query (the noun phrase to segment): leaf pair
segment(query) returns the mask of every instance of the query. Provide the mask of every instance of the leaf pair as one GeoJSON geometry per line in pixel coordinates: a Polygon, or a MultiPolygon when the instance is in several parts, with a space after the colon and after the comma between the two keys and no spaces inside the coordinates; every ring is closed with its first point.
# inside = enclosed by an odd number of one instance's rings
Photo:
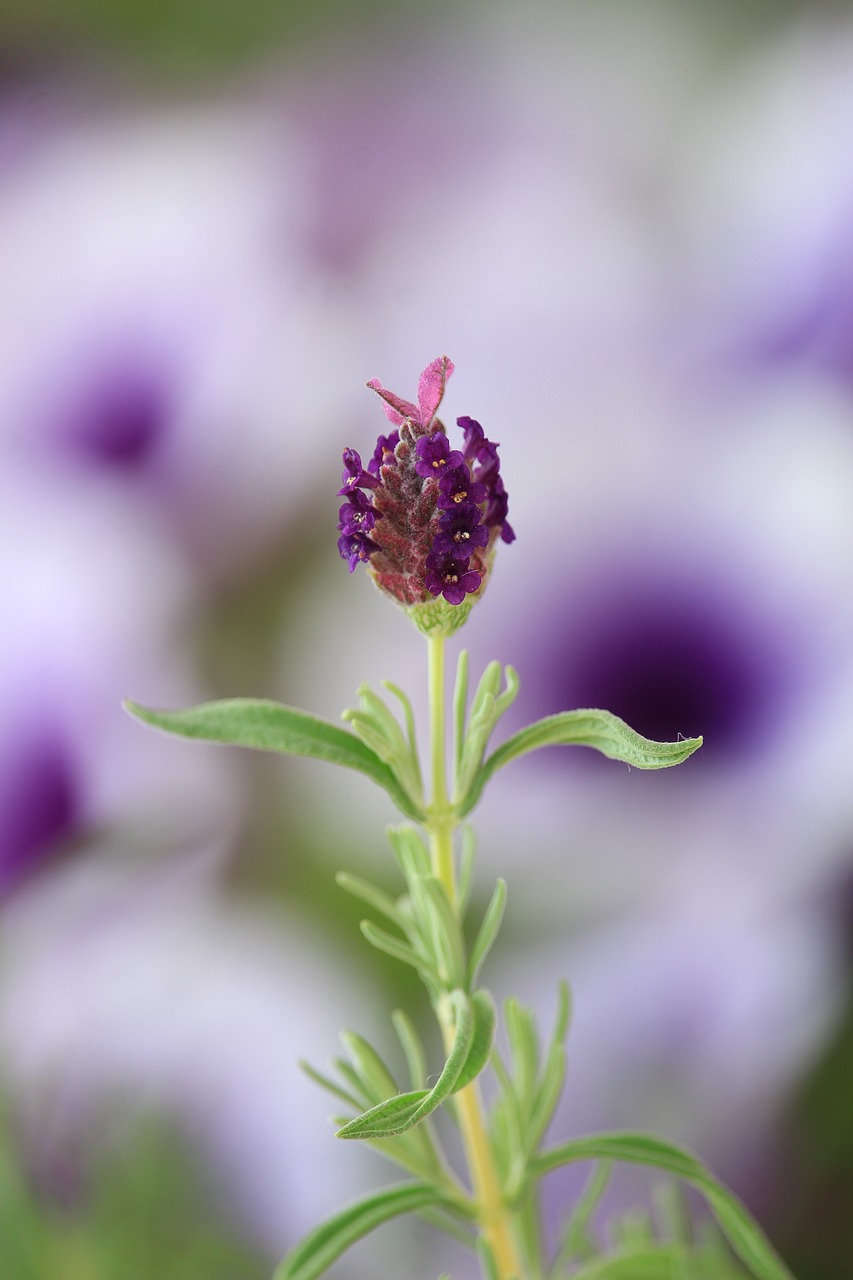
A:
{"type": "MultiPolygon", "coordinates": [[[[382,683],[403,704],[405,732],[382,700],[366,686],[359,688],[360,707],[344,713],[354,726],[354,732],[309,713],[268,700],[246,699],[223,700],[176,711],[156,711],[127,700],[124,707],[145,724],[179,736],[321,759],[359,771],[382,787],[405,816],[422,824],[426,818],[411,705],[403,692],[391,683],[382,683]]],[[[658,769],[683,763],[702,743],[701,737],[672,743],[657,743],[641,736],[615,715],[595,708],[567,711],[539,720],[514,734],[488,757],[484,755],[493,729],[518,692],[518,677],[511,667],[504,668],[505,690],[500,693],[501,671],[498,662],[487,665],[466,721],[468,678],[466,653],[461,654],[453,707],[456,736],[456,780],[454,806],[457,817],[462,818],[474,808],[491,776],[508,762],[539,748],[556,745],[580,745],[594,748],[609,757],[642,769],[658,769]]]]}
{"type": "Polygon", "coordinates": [[[494,1005],[488,993],[482,990],[469,995],[459,988],[446,995],[455,1015],[454,1039],[444,1067],[435,1085],[430,1090],[418,1089],[391,1097],[364,1112],[340,1128],[336,1136],[345,1139],[374,1139],[399,1135],[421,1123],[450,1096],[470,1084],[484,1068],[491,1052],[496,1020],[494,1005]]]}

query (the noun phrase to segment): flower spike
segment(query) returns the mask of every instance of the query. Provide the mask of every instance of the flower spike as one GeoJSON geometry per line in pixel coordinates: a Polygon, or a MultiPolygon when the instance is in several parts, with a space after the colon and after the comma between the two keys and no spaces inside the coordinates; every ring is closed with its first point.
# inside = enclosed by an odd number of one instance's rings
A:
{"type": "Polygon", "coordinates": [[[402,606],[424,633],[450,634],[462,624],[488,579],[497,541],[511,542],[516,536],[507,521],[508,500],[500,473],[498,446],[487,438],[481,424],[468,416],[456,419],[463,432],[463,449],[454,449],[437,414],[454,366],[445,355],[430,362],[418,381],[417,404],[384,388],[376,378],[366,384],[381,397],[385,414],[398,429],[379,437],[366,471],[355,449],[344,450],[343,488],[338,493],[348,500],[339,508],[339,551],[351,571],[363,562],[377,586],[402,606]]]}

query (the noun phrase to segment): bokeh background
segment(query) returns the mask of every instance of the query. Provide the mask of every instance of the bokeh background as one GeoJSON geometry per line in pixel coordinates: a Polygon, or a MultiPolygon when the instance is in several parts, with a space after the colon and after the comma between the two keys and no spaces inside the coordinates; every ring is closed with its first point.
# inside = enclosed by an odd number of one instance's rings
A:
{"type": "MultiPolygon", "coordinates": [[[[577,705],[605,705],[651,736],[705,735],[706,747],[682,769],[650,776],[573,751],[546,752],[503,773],[478,811],[480,902],[500,873],[511,883],[506,932],[487,976],[498,995],[518,990],[548,1024],[561,974],[575,991],[569,1086],[555,1131],[649,1126],[695,1147],[746,1199],[802,1280],[835,1280],[853,1272],[853,948],[853,501],[853,19],[847,5],[589,0],[558,4],[92,0],[6,0],[0,12],[0,1178],[3,1280],[258,1280],[319,1215],[388,1174],[372,1155],[333,1141],[327,1100],[299,1075],[295,1059],[329,1060],[341,1025],[356,1026],[393,1052],[387,1014],[400,1003],[425,1020],[420,993],[368,949],[332,876],[342,868],[397,886],[381,829],[394,815],[366,781],[307,764],[171,742],[143,731],[119,710],[123,695],[163,707],[232,694],[275,697],[336,719],[362,680],[395,679],[424,706],[423,646],[404,618],[335,553],[341,448],[369,451],[385,420],[363,381],[373,376],[409,397],[424,364],[445,351],[456,363],[444,420],[471,413],[500,444],[517,543],[501,549],[493,581],[464,634],[476,670],[496,656],[521,671],[516,721],[577,705]]],[[[443,1256],[418,1226],[387,1230],[337,1266],[339,1278],[438,1274],[443,1256]]],[[[573,1190],[553,1179],[550,1217],[573,1190]]]]}

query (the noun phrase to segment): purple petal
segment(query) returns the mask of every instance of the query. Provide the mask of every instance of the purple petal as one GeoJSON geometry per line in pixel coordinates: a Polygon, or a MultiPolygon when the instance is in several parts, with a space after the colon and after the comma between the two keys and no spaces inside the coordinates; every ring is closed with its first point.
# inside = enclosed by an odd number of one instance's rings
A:
{"type": "Polygon", "coordinates": [[[431,362],[421,374],[418,387],[419,417],[420,424],[425,428],[429,426],[439,407],[444,394],[446,383],[453,371],[454,365],[445,355],[431,362]]]}
{"type": "Polygon", "coordinates": [[[479,422],[466,415],[457,418],[457,426],[463,429],[464,437],[464,455],[467,462],[472,462],[476,459],[479,448],[484,443],[486,438],[483,428],[479,422]]]}
{"type": "Polygon", "coordinates": [[[420,411],[414,404],[399,397],[393,393],[382,387],[378,379],[374,378],[365,383],[367,387],[374,390],[385,401],[384,410],[389,420],[398,426],[407,418],[417,423],[421,421],[420,411]]]}

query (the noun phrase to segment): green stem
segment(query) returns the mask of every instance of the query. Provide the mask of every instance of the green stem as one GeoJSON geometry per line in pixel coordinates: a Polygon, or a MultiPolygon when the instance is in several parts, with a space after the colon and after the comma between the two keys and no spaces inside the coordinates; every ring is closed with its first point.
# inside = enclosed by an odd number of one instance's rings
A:
{"type": "Polygon", "coordinates": [[[431,634],[428,639],[430,736],[432,783],[432,799],[428,814],[428,825],[433,871],[443,886],[453,909],[457,904],[453,847],[453,835],[457,820],[448,803],[445,754],[445,715],[444,636],[431,634]]]}
{"type": "MultiPolygon", "coordinates": [[[[478,1081],[474,1082],[456,1094],[458,1120],[477,1205],[477,1218],[480,1229],[494,1259],[499,1280],[523,1280],[523,1269],[509,1211],[506,1206],[491,1146],[478,1081]]],[[[429,635],[428,642],[432,793],[426,826],[428,835],[433,872],[443,886],[453,910],[458,913],[454,856],[454,834],[460,820],[448,800],[445,752],[444,636],[429,635]]],[[[438,1013],[446,1048],[452,1042],[454,1028],[447,1018],[438,1013]]]]}

